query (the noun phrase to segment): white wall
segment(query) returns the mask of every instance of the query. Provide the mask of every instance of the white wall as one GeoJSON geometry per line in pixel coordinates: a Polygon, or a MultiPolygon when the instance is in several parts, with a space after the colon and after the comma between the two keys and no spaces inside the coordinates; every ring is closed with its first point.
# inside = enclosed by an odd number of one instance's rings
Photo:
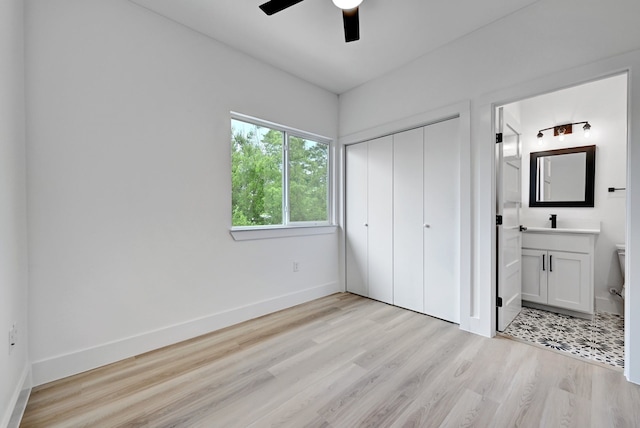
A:
{"type": "Polygon", "coordinates": [[[32,0],[26,5],[28,149],[29,252],[31,271],[30,325],[34,383],[39,384],[340,290],[337,260],[339,240],[338,234],[238,242],[231,239],[230,110],[333,138],[337,135],[337,96],[261,63],[125,0],[32,0]],[[300,272],[292,273],[292,261],[300,261],[300,272]]]}
{"type": "Polygon", "coordinates": [[[626,188],[627,112],[627,76],[623,74],[610,78],[527,99],[507,106],[518,106],[521,113],[523,165],[522,174],[523,224],[534,226],[549,226],[549,214],[554,213],[558,215],[558,227],[579,227],[591,221],[600,222],[601,232],[596,240],[595,259],[595,287],[596,309],[622,314],[623,303],[620,298],[609,293],[609,287],[621,288],[622,278],[615,245],[625,242],[626,202],[626,191],[608,193],[608,187],[626,188]],[[531,152],[551,150],[596,144],[595,193],[594,208],[529,208],[529,158],[531,152]],[[536,135],[540,129],[562,124],[587,120],[592,126],[591,136],[585,139],[582,125],[576,125],[572,134],[566,136],[563,142],[553,135],[553,130],[545,132],[542,145],[538,144],[536,135]]]}
{"type": "MultiPolygon", "coordinates": [[[[495,222],[493,157],[494,141],[492,122],[494,106],[573,85],[626,69],[631,69],[631,106],[640,104],[640,80],[633,77],[640,63],[640,28],[635,21],[640,14],[640,3],[635,0],[617,0],[614,8],[606,2],[574,0],[542,0],[530,6],[431,53],[389,74],[341,95],[340,100],[340,133],[341,141],[372,127],[466,100],[471,101],[471,148],[473,239],[473,275],[471,284],[462,284],[462,291],[470,300],[468,310],[462,314],[461,322],[472,331],[487,335],[493,334],[495,326],[495,263],[492,246],[495,241],[495,222]]],[[[640,315],[634,315],[630,308],[640,308],[640,294],[630,290],[626,302],[626,375],[640,384],[640,340],[630,341],[631,331],[640,331],[640,315]]],[[[633,282],[633,265],[640,266],[640,224],[632,221],[627,234],[627,282],[633,282]]],[[[629,169],[627,218],[640,218],[640,171],[629,169]]],[[[640,109],[634,109],[630,117],[630,138],[628,165],[640,165],[640,109]]]]}
{"type": "Polygon", "coordinates": [[[0,1],[0,426],[5,426],[8,422],[22,388],[28,387],[26,381],[28,373],[27,332],[27,296],[26,197],[25,118],[24,106],[23,5],[21,0],[0,1]],[[9,356],[7,338],[8,332],[14,322],[18,324],[18,336],[15,348],[9,356]]]}

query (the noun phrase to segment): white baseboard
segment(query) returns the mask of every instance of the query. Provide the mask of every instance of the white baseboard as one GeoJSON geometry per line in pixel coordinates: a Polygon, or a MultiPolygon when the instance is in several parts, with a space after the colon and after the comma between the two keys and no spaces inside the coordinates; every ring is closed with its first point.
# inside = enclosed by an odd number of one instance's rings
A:
{"type": "Polygon", "coordinates": [[[29,366],[28,363],[25,367],[18,383],[7,408],[5,409],[5,413],[0,421],[0,427],[16,428],[18,427],[25,409],[27,400],[24,398],[26,390],[27,399],[31,389],[31,383],[29,375],[29,366]]]}
{"type": "Polygon", "coordinates": [[[597,311],[605,312],[614,314],[623,315],[624,309],[624,300],[618,296],[613,295],[605,297],[596,297],[595,306],[597,311]]]}
{"type": "Polygon", "coordinates": [[[340,284],[336,282],[330,282],[316,287],[231,309],[204,317],[120,340],[43,360],[32,362],[32,371],[33,385],[36,386],[86,371],[189,339],[251,319],[335,293],[340,291],[340,284]]]}

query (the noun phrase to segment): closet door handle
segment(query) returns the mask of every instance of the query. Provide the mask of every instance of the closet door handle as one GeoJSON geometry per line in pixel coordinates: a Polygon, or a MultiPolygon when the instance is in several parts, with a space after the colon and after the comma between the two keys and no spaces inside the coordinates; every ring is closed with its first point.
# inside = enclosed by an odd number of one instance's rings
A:
{"type": "Polygon", "coordinates": [[[553,271],[552,266],[552,255],[550,255],[549,258],[549,271],[551,272],[553,271]]]}
{"type": "Polygon", "coordinates": [[[543,253],[542,258],[542,271],[545,271],[545,256],[543,253]]]}

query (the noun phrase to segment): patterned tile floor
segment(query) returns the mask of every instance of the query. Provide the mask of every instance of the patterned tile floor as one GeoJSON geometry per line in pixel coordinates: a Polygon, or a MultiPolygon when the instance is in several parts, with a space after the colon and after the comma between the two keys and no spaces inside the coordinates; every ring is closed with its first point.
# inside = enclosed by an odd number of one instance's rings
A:
{"type": "Polygon", "coordinates": [[[576,318],[570,316],[524,307],[520,313],[503,333],[512,337],[573,355],[605,363],[620,368],[624,368],[624,320],[622,316],[597,311],[592,320],[576,318]]]}

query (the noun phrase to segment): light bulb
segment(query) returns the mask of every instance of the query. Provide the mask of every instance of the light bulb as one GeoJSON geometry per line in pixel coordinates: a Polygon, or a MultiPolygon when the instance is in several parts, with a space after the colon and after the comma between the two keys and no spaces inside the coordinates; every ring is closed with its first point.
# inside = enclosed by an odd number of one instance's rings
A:
{"type": "Polygon", "coordinates": [[[590,131],[591,127],[588,122],[583,127],[584,132],[584,136],[585,138],[589,138],[590,136],[590,131]]]}
{"type": "Polygon", "coordinates": [[[560,142],[564,141],[564,134],[559,134],[559,140],[560,142]]]}
{"type": "Polygon", "coordinates": [[[332,0],[335,6],[336,6],[341,9],[346,10],[353,9],[357,7],[361,4],[363,0],[332,0]]]}
{"type": "Polygon", "coordinates": [[[539,133],[538,132],[537,137],[538,145],[542,145],[543,143],[543,134],[540,130],[539,133]]]}

